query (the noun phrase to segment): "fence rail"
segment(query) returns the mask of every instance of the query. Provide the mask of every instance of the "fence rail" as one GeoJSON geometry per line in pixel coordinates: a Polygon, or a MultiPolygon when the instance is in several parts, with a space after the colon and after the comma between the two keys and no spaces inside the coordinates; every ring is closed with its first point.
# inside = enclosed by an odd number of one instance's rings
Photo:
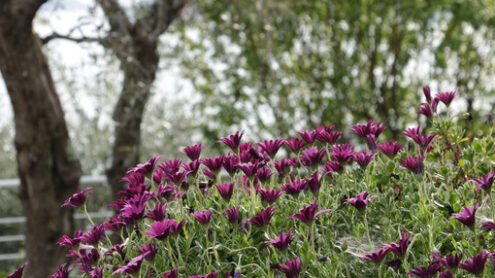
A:
{"type": "MultiPolygon", "coordinates": [[[[80,185],[88,185],[101,184],[106,183],[106,176],[83,176],[80,180],[80,185]]],[[[26,222],[26,216],[20,216],[18,217],[8,217],[0,218],[0,225],[21,224],[26,222]]],[[[0,190],[10,188],[15,188],[20,186],[20,179],[4,179],[0,181],[0,190]]],[[[13,242],[19,242],[25,240],[25,235],[6,235],[0,236],[0,244],[4,243],[13,242]]],[[[102,211],[89,212],[90,217],[93,219],[108,218],[113,216],[113,212],[108,210],[100,210],[102,211]]],[[[0,254],[0,261],[20,260],[24,258],[24,254],[18,253],[8,253],[6,254],[0,254]]],[[[73,217],[77,220],[86,219],[86,216],[82,213],[74,213],[73,217]]]]}

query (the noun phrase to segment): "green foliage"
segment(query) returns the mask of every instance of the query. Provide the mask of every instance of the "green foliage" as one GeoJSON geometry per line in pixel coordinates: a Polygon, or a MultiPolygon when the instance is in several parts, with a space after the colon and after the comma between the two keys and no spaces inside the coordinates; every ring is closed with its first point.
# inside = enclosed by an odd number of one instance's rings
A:
{"type": "MultiPolygon", "coordinates": [[[[177,49],[188,54],[179,56],[186,76],[190,78],[204,99],[196,106],[209,117],[202,123],[204,134],[213,138],[234,128],[252,130],[254,134],[268,133],[275,136],[286,137],[292,129],[310,128],[320,124],[334,123],[339,129],[370,118],[385,122],[389,128],[388,133],[395,137],[408,124],[415,121],[415,109],[418,99],[417,89],[438,79],[438,84],[453,84],[467,103],[467,110],[476,120],[485,117],[485,112],[474,110],[473,103],[482,99],[490,110],[493,99],[488,96],[493,87],[488,80],[493,77],[493,28],[495,5],[492,1],[367,1],[285,1],[199,1],[198,13],[184,29],[177,49]]],[[[476,130],[469,121],[463,127],[476,130]]]]}

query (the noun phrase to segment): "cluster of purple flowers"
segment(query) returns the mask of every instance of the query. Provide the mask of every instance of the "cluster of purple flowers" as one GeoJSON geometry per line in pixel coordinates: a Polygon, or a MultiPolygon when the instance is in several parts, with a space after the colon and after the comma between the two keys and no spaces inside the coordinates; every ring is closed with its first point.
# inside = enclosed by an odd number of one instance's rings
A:
{"type": "MultiPolygon", "coordinates": [[[[187,146],[181,152],[190,160],[186,163],[178,159],[160,161],[164,156],[157,156],[128,170],[122,179],[127,185],[109,207],[115,210],[115,216],[101,224],[96,224],[88,231],[76,231],[73,236],[63,235],[56,244],[70,249],[66,256],[73,259],[74,265],[64,264],[50,278],[67,277],[73,266],[78,265],[79,271],[92,278],[120,275],[124,276],[139,272],[154,261],[156,257],[162,258],[168,253],[174,268],[157,270],[150,268],[146,277],[161,276],[165,278],[177,277],[182,269],[175,266],[181,261],[178,241],[184,239],[192,245],[190,229],[200,229],[200,236],[205,236],[207,245],[217,223],[228,223],[230,231],[241,231],[246,238],[253,235],[252,229],[265,235],[265,240],[258,242],[272,251],[281,252],[284,263],[279,263],[274,267],[289,277],[299,277],[306,262],[297,257],[290,259],[287,255],[297,232],[306,229],[303,239],[314,243],[321,234],[312,229],[316,221],[323,222],[324,217],[318,215],[335,211],[327,207],[318,211],[321,189],[338,177],[347,169],[354,169],[356,173],[365,173],[374,167],[367,167],[373,160],[400,161],[403,167],[418,175],[424,172],[426,155],[431,151],[437,134],[424,133],[421,125],[402,132],[418,146],[418,153],[404,158],[400,153],[404,145],[394,140],[380,142],[379,137],[387,128],[383,124],[370,120],[365,123],[352,126],[352,132],[364,143],[355,145],[348,142],[338,142],[343,135],[343,131],[336,131],[333,125],[319,126],[312,130],[297,132],[297,136],[284,139],[265,140],[257,143],[242,143],[243,132],[238,132],[217,140],[230,149],[229,153],[211,157],[202,157],[203,144],[187,146]],[[299,229],[276,231],[271,230],[273,220],[283,214],[286,222],[300,225],[299,229]],[[106,232],[127,235],[119,244],[113,244],[107,236],[106,232]],[[250,215],[243,204],[239,202],[239,196],[250,196],[250,215]],[[286,202],[297,204],[297,211],[288,211],[280,205],[286,202]],[[201,199],[192,205],[184,200],[190,201],[191,196],[201,199]],[[100,261],[111,261],[114,265],[105,268],[100,261]],[[284,147],[289,157],[278,158],[284,147]],[[227,182],[222,181],[226,173],[232,178],[227,182]],[[178,245],[175,250],[170,246],[173,241],[178,245]]],[[[451,254],[444,258],[434,252],[434,259],[425,267],[416,267],[405,274],[421,277],[432,277],[438,273],[442,277],[451,277],[458,267],[474,274],[482,273],[488,257],[495,255],[483,251],[462,263],[462,254],[451,254]]],[[[402,231],[400,240],[383,245],[376,251],[362,255],[363,259],[380,264],[390,252],[395,255],[393,259],[386,261],[386,265],[397,270],[402,264],[414,236],[402,231]]],[[[429,88],[424,87],[426,101],[417,112],[430,118],[434,116],[439,102],[449,105],[457,93],[439,93],[432,100],[429,88]]],[[[342,204],[352,205],[358,212],[367,212],[366,208],[381,198],[363,190],[353,198],[342,198],[342,204]]],[[[481,203],[477,202],[472,206],[463,208],[461,212],[453,214],[452,218],[473,229],[475,224],[475,213],[481,203]]],[[[86,196],[93,192],[89,187],[69,197],[63,205],[85,210],[86,196]]],[[[491,171],[486,175],[471,179],[477,185],[478,191],[489,193],[495,180],[495,173],[491,171]]],[[[495,230],[495,221],[488,221],[481,224],[483,230],[495,230]]],[[[218,257],[216,247],[202,246],[209,261],[210,249],[218,257]]],[[[221,271],[217,270],[204,275],[188,276],[215,278],[221,271]]],[[[8,277],[21,277],[26,264],[8,277]]],[[[206,272],[216,269],[209,264],[206,272]]],[[[202,245],[198,240],[193,244],[202,245]]],[[[241,273],[234,269],[232,273],[241,273]]]]}

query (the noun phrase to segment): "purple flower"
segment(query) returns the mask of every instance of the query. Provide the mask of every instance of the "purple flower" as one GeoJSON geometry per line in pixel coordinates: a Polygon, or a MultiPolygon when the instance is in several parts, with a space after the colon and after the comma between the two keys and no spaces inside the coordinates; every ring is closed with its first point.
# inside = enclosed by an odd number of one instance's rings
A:
{"type": "Polygon", "coordinates": [[[344,167],[343,166],[340,162],[336,161],[329,161],[324,165],[323,170],[323,172],[327,174],[335,172],[339,172],[339,171],[343,170],[344,167]]]}
{"type": "Polygon", "coordinates": [[[143,174],[135,172],[133,172],[121,178],[121,181],[123,181],[127,182],[129,187],[137,186],[143,183],[145,179],[145,177],[143,174]]]}
{"type": "Polygon", "coordinates": [[[143,255],[146,260],[151,261],[155,258],[157,251],[157,247],[155,243],[148,242],[147,244],[138,248],[138,252],[142,255],[143,255]]]}
{"type": "Polygon", "coordinates": [[[366,137],[369,149],[372,151],[376,150],[377,148],[376,142],[376,138],[374,134],[368,134],[366,137]]]}
{"type": "Polygon", "coordinates": [[[232,197],[234,185],[234,183],[227,183],[220,185],[216,185],[216,187],[219,193],[223,199],[228,200],[232,197]]]}
{"type": "Polygon", "coordinates": [[[93,278],[103,278],[103,266],[101,267],[96,267],[92,270],[89,273],[90,277],[93,278]]]}
{"type": "Polygon", "coordinates": [[[414,140],[416,137],[421,135],[422,128],[421,125],[417,125],[419,126],[415,128],[409,128],[404,131],[403,130],[403,134],[410,138],[414,140]]]}
{"type": "Polygon", "coordinates": [[[91,251],[88,252],[88,249],[84,248],[80,248],[78,252],[74,250],[70,250],[68,254],[65,256],[75,258],[77,263],[81,264],[80,272],[88,273],[89,274],[93,268],[92,269],[92,264],[97,261],[100,258],[98,250],[95,248],[91,248],[91,251]]]}
{"type": "Polygon", "coordinates": [[[430,104],[426,103],[420,103],[421,107],[416,111],[417,114],[421,114],[427,116],[425,117],[429,118],[433,117],[433,112],[434,112],[431,107],[430,104]]]}
{"type": "Polygon", "coordinates": [[[238,222],[239,216],[238,208],[234,206],[230,209],[226,208],[225,211],[227,218],[230,221],[228,222],[234,223],[238,222]]]}
{"type": "Polygon", "coordinates": [[[69,247],[73,247],[79,244],[81,240],[80,239],[83,233],[82,231],[76,231],[73,238],[68,237],[70,236],[64,235],[60,238],[56,244],[60,246],[69,247]]]}
{"type": "Polygon", "coordinates": [[[290,161],[288,159],[284,158],[282,159],[274,162],[274,167],[280,176],[281,176],[285,175],[286,171],[290,165],[290,161]]]}
{"type": "Polygon", "coordinates": [[[85,235],[81,236],[80,239],[82,243],[92,245],[92,244],[96,244],[105,237],[105,230],[103,225],[101,224],[95,224],[92,230],[85,235]]]}
{"type": "Polygon", "coordinates": [[[270,169],[264,166],[260,168],[259,168],[256,174],[256,180],[261,181],[263,181],[262,182],[267,180],[270,179],[272,173],[270,169]]]}
{"type": "Polygon", "coordinates": [[[321,142],[325,142],[331,144],[335,143],[339,138],[342,134],[342,132],[341,131],[337,132],[334,132],[323,130],[319,132],[317,136],[317,140],[321,142]]]}
{"type": "Polygon", "coordinates": [[[25,261],[21,267],[20,267],[15,271],[6,277],[7,278],[22,278],[23,273],[24,269],[28,264],[27,260],[26,263],[25,261]]]}
{"type": "Polygon", "coordinates": [[[271,203],[275,202],[282,193],[282,192],[275,189],[261,189],[257,191],[260,195],[262,201],[266,202],[271,203]]]}
{"type": "Polygon", "coordinates": [[[165,198],[166,200],[170,200],[173,196],[177,188],[177,186],[175,185],[169,185],[165,186],[159,185],[156,191],[156,197],[159,198],[165,198]]]}
{"type": "Polygon", "coordinates": [[[246,176],[251,177],[255,176],[259,168],[263,166],[262,164],[257,162],[253,163],[254,162],[250,162],[246,163],[241,163],[237,165],[237,168],[242,170],[246,176]]]}
{"type": "Polygon", "coordinates": [[[301,269],[301,262],[299,258],[295,258],[295,259],[288,260],[285,264],[279,264],[279,266],[286,276],[288,278],[294,278],[299,276],[301,269]]]}
{"type": "Polygon", "coordinates": [[[473,274],[478,274],[483,273],[486,261],[488,257],[489,253],[488,253],[483,250],[482,252],[476,255],[472,258],[467,260],[463,263],[459,265],[459,268],[463,269],[473,274]]]}
{"type": "Polygon", "coordinates": [[[415,157],[407,157],[403,158],[401,166],[402,166],[408,169],[414,173],[417,174],[421,174],[424,169],[424,165],[423,161],[424,157],[420,155],[419,155],[415,157]]]}
{"type": "Polygon", "coordinates": [[[444,103],[444,104],[448,106],[455,97],[457,93],[457,92],[453,91],[455,92],[444,92],[436,94],[435,97],[437,99],[444,103]]]}
{"type": "Polygon", "coordinates": [[[295,195],[296,195],[303,191],[307,185],[307,181],[302,179],[300,179],[288,184],[286,184],[280,185],[280,187],[286,194],[295,195]]]}
{"type": "Polygon", "coordinates": [[[440,257],[440,255],[434,252],[432,252],[436,261],[437,261],[444,266],[450,269],[455,268],[457,268],[460,263],[462,258],[462,254],[451,254],[444,258],[440,257]]]}
{"type": "Polygon", "coordinates": [[[368,134],[373,134],[376,138],[387,128],[381,123],[378,124],[371,120],[368,120],[367,124],[365,125],[358,124],[352,127],[353,132],[356,134],[360,137],[364,139],[366,139],[366,138],[368,134]]]}
{"type": "Polygon", "coordinates": [[[480,178],[474,178],[469,181],[471,181],[475,182],[477,185],[478,190],[482,189],[486,191],[489,191],[491,188],[495,179],[495,172],[491,171],[490,171],[488,175],[484,175],[480,178]]]}
{"type": "Polygon", "coordinates": [[[121,219],[125,221],[127,225],[132,225],[135,221],[143,218],[146,206],[147,201],[153,196],[144,192],[143,194],[136,195],[129,199],[121,210],[121,215],[120,213],[121,219]]]}
{"type": "Polygon", "coordinates": [[[265,140],[265,141],[261,143],[257,143],[263,150],[264,151],[272,158],[274,157],[284,142],[284,141],[280,139],[277,139],[273,140],[265,140]]]}
{"type": "Polygon", "coordinates": [[[402,232],[401,235],[402,237],[397,243],[393,242],[389,244],[386,244],[385,247],[391,252],[399,256],[401,256],[405,254],[410,243],[413,237],[413,235],[407,236],[406,232],[402,232]]]}
{"type": "Polygon", "coordinates": [[[169,182],[178,184],[182,182],[188,173],[189,172],[174,172],[176,173],[171,173],[165,174],[164,179],[169,182]]]}
{"type": "Polygon", "coordinates": [[[488,230],[495,230],[495,222],[491,221],[487,221],[489,222],[483,222],[481,226],[481,229],[488,230]]]}
{"type": "Polygon", "coordinates": [[[275,209],[273,206],[271,206],[264,209],[263,208],[260,212],[256,213],[256,215],[247,221],[247,222],[252,224],[258,227],[263,227],[268,224],[269,224],[270,220],[274,213],[275,209]]]}
{"type": "Polygon", "coordinates": [[[298,134],[305,143],[309,144],[313,143],[316,139],[319,132],[318,130],[306,130],[308,131],[301,132],[297,132],[298,134]]]}
{"type": "Polygon", "coordinates": [[[445,270],[445,271],[439,273],[439,277],[442,278],[454,278],[452,274],[449,270],[445,270]]]}
{"type": "Polygon", "coordinates": [[[174,160],[165,161],[157,166],[159,168],[165,172],[166,174],[173,173],[171,174],[178,172],[182,166],[183,165],[182,161],[178,159],[174,159],[174,160]]]}
{"type": "Polygon", "coordinates": [[[356,197],[345,200],[345,204],[346,203],[353,205],[356,209],[361,210],[365,209],[366,207],[369,203],[373,203],[372,199],[367,199],[368,193],[369,192],[365,191],[356,196],[356,197]]]}
{"type": "Polygon", "coordinates": [[[152,223],[151,226],[151,230],[146,230],[146,236],[152,237],[160,240],[165,239],[168,235],[177,234],[182,231],[182,229],[185,223],[185,220],[183,220],[179,223],[178,223],[173,219],[168,219],[166,220],[152,223]]]}
{"type": "Polygon", "coordinates": [[[363,152],[355,153],[353,155],[353,160],[358,163],[361,167],[366,167],[372,160],[376,155],[376,153],[365,151],[361,151],[363,152]]]}
{"type": "Polygon", "coordinates": [[[208,224],[211,218],[212,212],[209,210],[204,210],[203,212],[199,212],[199,211],[193,213],[193,216],[199,223],[204,224],[208,224]]]}
{"type": "Polygon", "coordinates": [[[116,217],[112,217],[107,221],[103,223],[105,230],[116,231],[120,230],[125,224],[125,222],[119,219],[118,216],[114,216],[116,217]]]}
{"type": "Polygon", "coordinates": [[[321,178],[319,178],[318,171],[317,169],[307,180],[307,183],[309,190],[315,194],[317,194],[319,191],[321,187],[321,178]]]}
{"type": "Polygon", "coordinates": [[[474,206],[470,207],[465,206],[460,213],[454,213],[452,218],[450,219],[455,219],[459,221],[465,225],[469,227],[472,227],[475,223],[475,213],[479,206],[479,202],[477,202],[474,206]]]}
{"type": "Polygon", "coordinates": [[[220,139],[217,141],[223,143],[230,147],[233,151],[237,153],[237,151],[238,151],[241,139],[244,133],[245,132],[241,132],[237,131],[236,133],[220,139]]]}
{"type": "Polygon", "coordinates": [[[141,255],[132,259],[127,265],[119,267],[119,268],[112,273],[112,276],[118,274],[126,274],[124,273],[131,274],[137,272],[141,267],[141,265],[145,257],[145,255],[141,255]]]}
{"type": "Polygon", "coordinates": [[[178,277],[178,273],[177,268],[173,268],[169,273],[165,273],[163,274],[163,278],[176,278],[178,277]]]}
{"type": "Polygon", "coordinates": [[[392,140],[390,141],[378,144],[377,146],[385,155],[389,156],[393,156],[395,155],[401,150],[402,146],[400,143],[392,140]]]}
{"type": "Polygon", "coordinates": [[[135,172],[145,175],[152,173],[155,167],[156,162],[162,158],[163,156],[164,155],[159,155],[152,158],[147,162],[143,164],[139,164],[135,167],[130,169],[125,173],[128,174],[128,175],[135,172]]]}
{"type": "Polygon", "coordinates": [[[325,150],[324,148],[318,149],[318,148],[314,146],[303,150],[301,155],[300,158],[302,164],[307,167],[311,167],[319,164],[323,158],[325,154],[325,150]]]}
{"type": "Polygon", "coordinates": [[[428,86],[424,86],[426,87],[423,87],[423,92],[426,99],[428,103],[431,103],[432,100],[430,88],[428,86]]]}
{"type": "Polygon", "coordinates": [[[303,146],[304,148],[305,143],[304,141],[299,139],[295,137],[292,138],[283,140],[283,143],[293,152],[298,152],[303,146]]]}
{"type": "Polygon", "coordinates": [[[185,147],[182,151],[191,161],[197,160],[200,156],[202,148],[202,143],[199,144],[185,147]]]}
{"type": "Polygon", "coordinates": [[[157,203],[154,208],[154,209],[147,212],[149,213],[144,216],[146,218],[152,219],[156,221],[160,221],[164,220],[166,215],[165,214],[167,206],[167,204],[163,205],[161,203],[157,203]]]}
{"type": "Polygon", "coordinates": [[[375,252],[364,254],[360,257],[371,262],[377,263],[381,262],[384,258],[389,252],[389,249],[385,248],[381,248],[375,252]]]}
{"type": "Polygon", "coordinates": [[[311,223],[314,219],[318,215],[323,213],[333,211],[330,209],[325,209],[317,212],[318,207],[317,200],[315,200],[313,204],[307,204],[305,208],[299,209],[299,212],[289,217],[288,218],[288,219],[292,218],[297,219],[304,223],[311,223]]]}
{"type": "Polygon", "coordinates": [[[66,263],[65,263],[61,265],[60,266],[55,273],[47,277],[50,278],[67,278],[69,277],[69,273],[73,266],[69,266],[68,268],[66,263]]]}
{"type": "Polygon", "coordinates": [[[81,206],[85,203],[86,197],[87,195],[92,193],[92,188],[88,187],[89,188],[85,188],[82,192],[80,188],[79,188],[77,193],[74,194],[66,200],[64,204],[60,207],[68,206],[71,206],[75,208],[77,208],[81,206]]]}
{"type": "Polygon", "coordinates": [[[440,264],[436,263],[431,263],[426,267],[418,267],[411,271],[405,274],[407,274],[412,276],[421,277],[432,277],[443,268],[440,264]]]}
{"type": "Polygon", "coordinates": [[[238,156],[234,154],[229,154],[225,155],[223,160],[222,163],[223,168],[231,175],[235,173],[238,168],[237,167],[238,163],[239,165],[240,160],[238,156]]]}
{"type": "Polygon", "coordinates": [[[437,135],[438,134],[425,134],[427,135],[423,135],[417,136],[414,138],[413,139],[418,145],[422,147],[426,147],[429,146],[432,141],[437,135]]]}
{"type": "Polygon", "coordinates": [[[333,152],[329,155],[336,160],[341,163],[349,162],[352,158],[353,153],[354,149],[353,145],[351,145],[347,143],[344,144],[336,145],[331,146],[333,152]]]}
{"type": "Polygon", "coordinates": [[[216,174],[220,171],[224,157],[225,156],[222,155],[218,156],[210,158],[206,158],[202,160],[202,164],[206,166],[209,169],[216,174]]]}
{"type": "Polygon", "coordinates": [[[188,278],[214,278],[218,275],[219,271],[217,270],[215,271],[214,271],[208,274],[204,275],[200,275],[188,276],[188,278]]]}
{"type": "Polygon", "coordinates": [[[284,231],[279,237],[277,237],[274,239],[269,239],[269,241],[267,241],[263,242],[267,245],[271,245],[280,250],[283,250],[287,248],[292,241],[292,237],[291,239],[293,233],[294,232],[290,231],[286,234],[284,231]]]}

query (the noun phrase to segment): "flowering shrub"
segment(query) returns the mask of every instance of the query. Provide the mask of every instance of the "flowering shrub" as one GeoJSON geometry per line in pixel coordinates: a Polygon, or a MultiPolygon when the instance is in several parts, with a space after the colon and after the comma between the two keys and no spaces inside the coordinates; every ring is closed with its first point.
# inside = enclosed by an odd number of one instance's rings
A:
{"type": "MultiPolygon", "coordinates": [[[[421,104],[418,113],[426,116],[426,126],[406,129],[401,143],[383,137],[384,125],[373,121],[353,126],[351,132],[335,131],[333,126],[320,126],[313,130],[298,132],[298,137],[263,141],[257,144],[242,142],[243,131],[218,140],[229,148],[229,152],[215,157],[201,157],[202,144],[186,147],[183,151],[189,161],[174,159],[161,162],[161,155],[128,170],[122,179],[128,185],[109,207],[115,209],[116,216],[101,224],[96,224],[88,231],[77,231],[73,236],[65,235],[58,242],[72,260],[71,266],[64,264],[52,277],[67,277],[69,271],[77,271],[87,277],[344,277],[401,277],[405,274],[420,277],[466,277],[470,275],[495,275],[494,267],[486,265],[495,262],[494,246],[495,212],[491,190],[495,175],[492,169],[495,153],[493,138],[469,138],[451,119],[451,114],[437,112],[443,102],[448,107],[456,93],[441,93],[432,98],[429,88],[424,88],[426,102],[421,104]],[[358,143],[345,142],[342,135],[349,136],[358,143]]],[[[64,206],[80,207],[86,213],[84,202],[90,190],[81,190],[65,201],[64,206]]],[[[21,277],[22,269],[8,277],[21,277]]]]}

